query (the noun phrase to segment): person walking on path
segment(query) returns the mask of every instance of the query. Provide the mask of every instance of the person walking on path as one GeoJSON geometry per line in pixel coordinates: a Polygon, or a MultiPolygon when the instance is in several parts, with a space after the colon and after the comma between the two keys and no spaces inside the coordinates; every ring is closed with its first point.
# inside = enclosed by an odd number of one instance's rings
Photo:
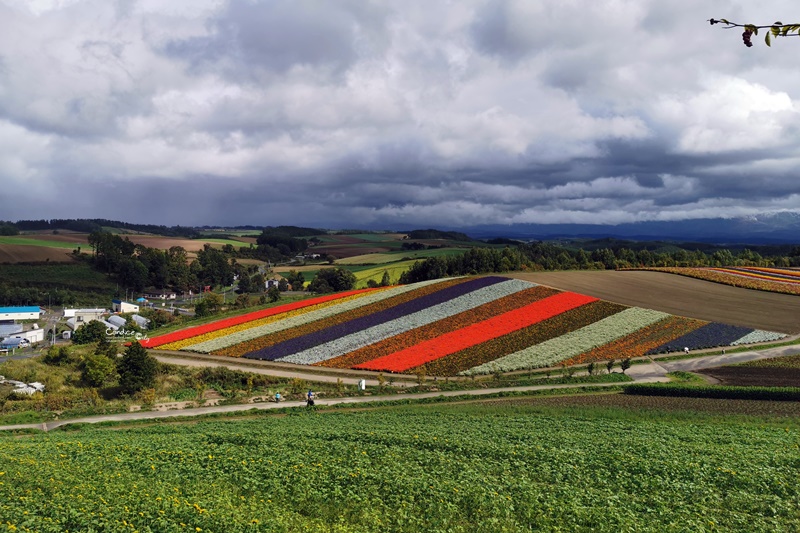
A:
{"type": "Polygon", "coordinates": [[[309,407],[313,407],[314,405],[314,396],[313,392],[310,388],[307,394],[307,406],[309,407]]]}

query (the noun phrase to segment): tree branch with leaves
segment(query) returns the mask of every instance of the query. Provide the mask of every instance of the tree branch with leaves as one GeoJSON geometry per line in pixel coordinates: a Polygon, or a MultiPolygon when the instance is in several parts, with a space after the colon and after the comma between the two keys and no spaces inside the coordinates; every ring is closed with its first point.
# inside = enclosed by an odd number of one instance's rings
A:
{"type": "Polygon", "coordinates": [[[758,35],[759,29],[767,29],[765,37],[765,43],[771,47],[772,38],[796,36],[800,36],[800,24],[784,24],[778,21],[770,25],[741,24],[723,19],[717,19],[711,18],[709,21],[711,25],[722,24],[724,29],[743,28],[742,38],[745,46],[750,47],[754,46],[751,40],[753,35],[758,35]]]}

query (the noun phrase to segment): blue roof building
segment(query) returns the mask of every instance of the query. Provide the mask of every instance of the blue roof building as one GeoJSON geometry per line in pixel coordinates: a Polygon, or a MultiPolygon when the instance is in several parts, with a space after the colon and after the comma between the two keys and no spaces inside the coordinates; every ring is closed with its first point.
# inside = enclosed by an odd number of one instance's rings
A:
{"type": "Polygon", "coordinates": [[[0,321],[5,321],[26,320],[31,319],[38,320],[40,317],[41,310],[39,306],[20,306],[16,307],[0,307],[0,321]]]}

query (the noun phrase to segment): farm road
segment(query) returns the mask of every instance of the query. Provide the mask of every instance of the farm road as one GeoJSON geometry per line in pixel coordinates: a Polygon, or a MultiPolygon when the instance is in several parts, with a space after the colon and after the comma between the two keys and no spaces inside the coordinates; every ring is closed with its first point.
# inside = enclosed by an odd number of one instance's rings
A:
{"type": "MultiPolygon", "coordinates": [[[[63,425],[78,423],[94,423],[110,421],[121,422],[127,421],[192,416],[220,413],[231,413],[244,412],[255,409],[262,410],[305,406],[305,401],[288,401],[279,403],[270,402],[202,407],[168,411],[140,411],[107,415],[101,415],[42,423],[0,426],[0,430],[37,429],[48,431],[63,425]]],[[[666,362],[655,361],[650,363],[634,365],[628,369],[627,374],[636,382],[650,382],[669,381],[665,374],[675,371],[690,371],[760,359],[800,354],[800,346],[792,345],[756,351],[751,351],[666,362]]],[[[423,398],[488,395],[508,391],[522,392],[549,389],[580,388],[587,384],[565,384],[563,385],[542,385],[470,390],[429,392],[410,395],[398,394],[379,396],[364,396],[326,399],[322,398],[315,400],[318,405],[354,404],[379,401],[399,401],[411,398],[423,398]]],[[[614,386],[620,383],[590,384],[594,387],[614,386]]],[[[203,360],[204,365],[213,366],[213,362],[203,360]]],[[[239,370],[253,371],[252,367],[242,368],[243,364],[239,370]]],[[[265,374],[274,372],[263,369],[265,374]]],[[[199,361],[183,359],[187,361],[196,363],[199,361]]],[[[296,371],[292,377],[298,377],[296,371]]]]}
{"type": "MultiPolygon", "coordinates": [[[[115,422],[193,416],[222,413],[232,413],[293,407],[305,408],[305,401],[286,401],[281,403],[270,402],[202,407],[168,411],[142,411],[105,415],[100,415],[41,423],[0,426],[0,430],[37,429],[48,431],[63,425],[83,423],[94,423],[111,421],[115,422]]],[[[527,386],[472,390],[428,392],[410,395],[404,394],[398,394],[379,396],[367,396],[321,399],[315,400],[316,405],[357,404],[369,402],[390,401],[402,401],[410,398],[414,399],[462,396],[479,396],[511,391],[531,391],[549,389],[576,388],[587,386],[597,387],[616,386],[621,383],[602,383],[600,384],[576,384],[527,386]]]]}

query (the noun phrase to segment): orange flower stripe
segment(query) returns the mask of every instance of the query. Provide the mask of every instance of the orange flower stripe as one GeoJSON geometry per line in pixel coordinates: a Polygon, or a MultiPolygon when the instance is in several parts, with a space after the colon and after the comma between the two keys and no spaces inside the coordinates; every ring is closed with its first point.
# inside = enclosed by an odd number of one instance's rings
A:
{"type": "Polygon", "coordinates": [[[532,288],[518,292],[461,313],[389,338],[364,347],[344,355],[320,362],[314,365],[335,368],[350,368],[356,365],[391,354],[448,333],[494,317],[500,314],[511,311],[561,292],[545,286],[537,286],[532,288]]]}
{"type": "Polygon", "coordinates": [[[672,341],[708,323],[705,321],[676,316],[670,316],[651,325],[640,329],[633,333],[562,362],[568,366],[598,361],[606,361],[612,359],[623,359],[643,356],[651,349],[672,341]]]}
{"type": "Polygon", "coordinates": [[[451,286],[467,281],[467,278],[458,278],[426,286],[404,293],[352,310],[323,319],[314,321],[299,327],[287,329],[221,349],[212,351],[211,354],[233,357],[240,357],[247,353],[269,347],[282,342],[331,327],[353,319],[372,314],[438,291],[451,286]]]}

